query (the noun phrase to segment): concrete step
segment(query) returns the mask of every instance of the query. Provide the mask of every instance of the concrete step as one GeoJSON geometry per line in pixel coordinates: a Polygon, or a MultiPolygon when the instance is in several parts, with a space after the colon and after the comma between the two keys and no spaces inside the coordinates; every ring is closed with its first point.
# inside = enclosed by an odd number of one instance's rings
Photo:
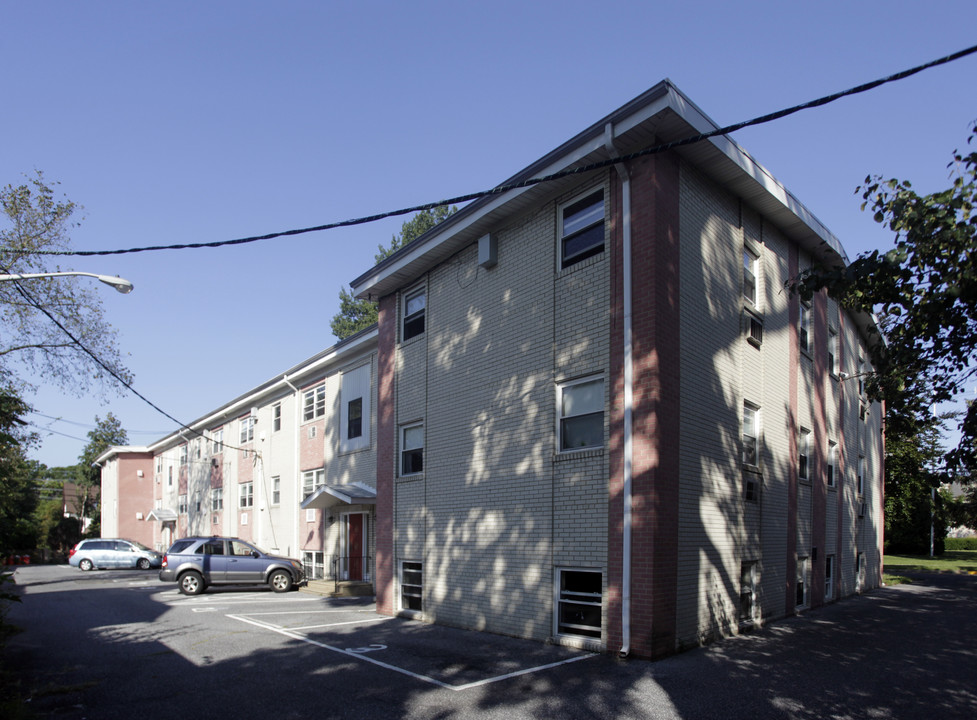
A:
{"type": "Polygon", "coordinates": [[[365,597],[375,595],[372,582],[356,581],[341,581],[337,583],[333,580],[310,580],[300,588],[300,591],[327,597],[365,597]]]}

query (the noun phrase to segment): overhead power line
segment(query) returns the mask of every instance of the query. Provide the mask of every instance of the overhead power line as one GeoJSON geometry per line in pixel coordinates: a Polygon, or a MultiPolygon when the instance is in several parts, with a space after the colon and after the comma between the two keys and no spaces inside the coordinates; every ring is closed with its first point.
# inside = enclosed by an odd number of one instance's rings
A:
{"type": "Polygon", "coordinates": [[[32,254],[60,256],[106,256],[165,250],[177,250],[224,247],[371,223],[384,219],[444,206],[460,204],[481,198],[589,172],[623,162],[693,144],[716,136],[727,135],[745,128],[767,123],[807,109],[823,106],[845,97],[869,91],[882,85],[904,79],[930,68],[949,63],[977,52],[977,45],[891,75],[788,108],[676,141],[655,145],[632,153],[547,175],[433,202],[320,225],[222,241],[151,246],[113,250],[85,251],[31,251],[32,254]]]}

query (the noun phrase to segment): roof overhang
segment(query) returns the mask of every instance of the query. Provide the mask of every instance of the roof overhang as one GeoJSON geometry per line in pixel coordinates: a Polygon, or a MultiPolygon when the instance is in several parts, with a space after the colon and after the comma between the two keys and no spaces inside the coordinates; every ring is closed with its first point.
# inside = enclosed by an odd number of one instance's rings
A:
{"type": "MultiPolygon", "coordinates": [[[[719,129],[717,125],[668,80],[663,81],[499,185],[507,186],[611,159],[607,139],[612,138],[615,153],[623,155],[719,129]]],[[[350,283],[356,297],[376,299],[399,290],[485,234],[503,227],[521,212],[557,196],[582,182],[585,175],[574,175],[480,197],[350,283]]],[[[729,136],[721,135],[679,147],[675,151],[750,204],[818,260],[848,264],[848,259],[838,239],[803,204],[729,136]]]]}
{"type": "Polygon", "coordinates": [[[177,520],[178,516],[176,511],[169,509],[152,509],[146,517],[147,521],[169,522],[173,522],[177,520]]]}
{"type": "Polygon", "coordinates": [[[376,491],[364,485],[354,484],[352,485],[325,485],[318,488],[301,503],[301,509],[327,509],[337,505],[376,505],[376,491]]]}

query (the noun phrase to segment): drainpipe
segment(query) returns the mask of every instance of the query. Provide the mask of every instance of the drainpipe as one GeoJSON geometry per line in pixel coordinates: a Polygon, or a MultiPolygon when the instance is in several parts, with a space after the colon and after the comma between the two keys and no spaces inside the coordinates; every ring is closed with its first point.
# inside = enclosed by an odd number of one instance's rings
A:
{"type": "MultiPolygon", "coordinates": [[[[631,213],[631,185],[628,169],[621,163],[615,164],[622,186],[622,259],[623,301],[624,423],[622,563],[622,646],[619,654],[622,659],[630,654],[631,616],[632,504],[633,398],[632,292],[631,213]]],[[[614,127],[608,122],[605,126],[605,146],[612,159],[620,155],[614,145],[614,127]]]]}
{"type": "MultiPolygon", "coordinates": [[[[296,409],[295,413],[294,452],[294,473],[293,482],[300,477],[300,451],[299,446],[300,440],[299,427],[299,411],[300,407],[299,398],[299,391],[297,387],[291,383],[287,375],[282,375],[282,381],[295,393],[295,401],[296,409]]],[[[298,554],[299,538],[299,526],[300,502],[294,503],[295,511],[293,525],[293,540],[296,544],[295,556],[298,554]]],[[[286,557],[293,557],[290,548],[286,548],[286,557]]]]}

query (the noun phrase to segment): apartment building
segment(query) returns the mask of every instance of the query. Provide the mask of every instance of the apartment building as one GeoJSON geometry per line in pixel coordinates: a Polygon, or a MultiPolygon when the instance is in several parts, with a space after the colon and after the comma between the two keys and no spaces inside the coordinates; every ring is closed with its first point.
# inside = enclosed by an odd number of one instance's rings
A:
{"type": "Polygon", "coordinates": [[[728,136],[666,146],[718,127],[670,82],[664,81],[517,173],[496,194],[477,200],[353,281],[354,294],[379,300],[376,407],[376,591],[379,612],[640,657],[661,656],[872,587],[881,582],[883,415],[863,392],[873,320],[850,313],[820,294],[807,303],[783,290],[785,282],[813,262],[848,263],[842,245],[791,193],[728,136]]]}
{"type": "Polygon", "coordinates": [[[372,583],[375,532],[376,408],[376,329],[359,334],[321,352],[146,447],[114,447],[102,454],[103,534],[113,527],[113,536],[129,537],[164,551],[177,538],[193,535],[221,535],[245,538],[267,551],[302,559],[308,578],[372,583]]]}

